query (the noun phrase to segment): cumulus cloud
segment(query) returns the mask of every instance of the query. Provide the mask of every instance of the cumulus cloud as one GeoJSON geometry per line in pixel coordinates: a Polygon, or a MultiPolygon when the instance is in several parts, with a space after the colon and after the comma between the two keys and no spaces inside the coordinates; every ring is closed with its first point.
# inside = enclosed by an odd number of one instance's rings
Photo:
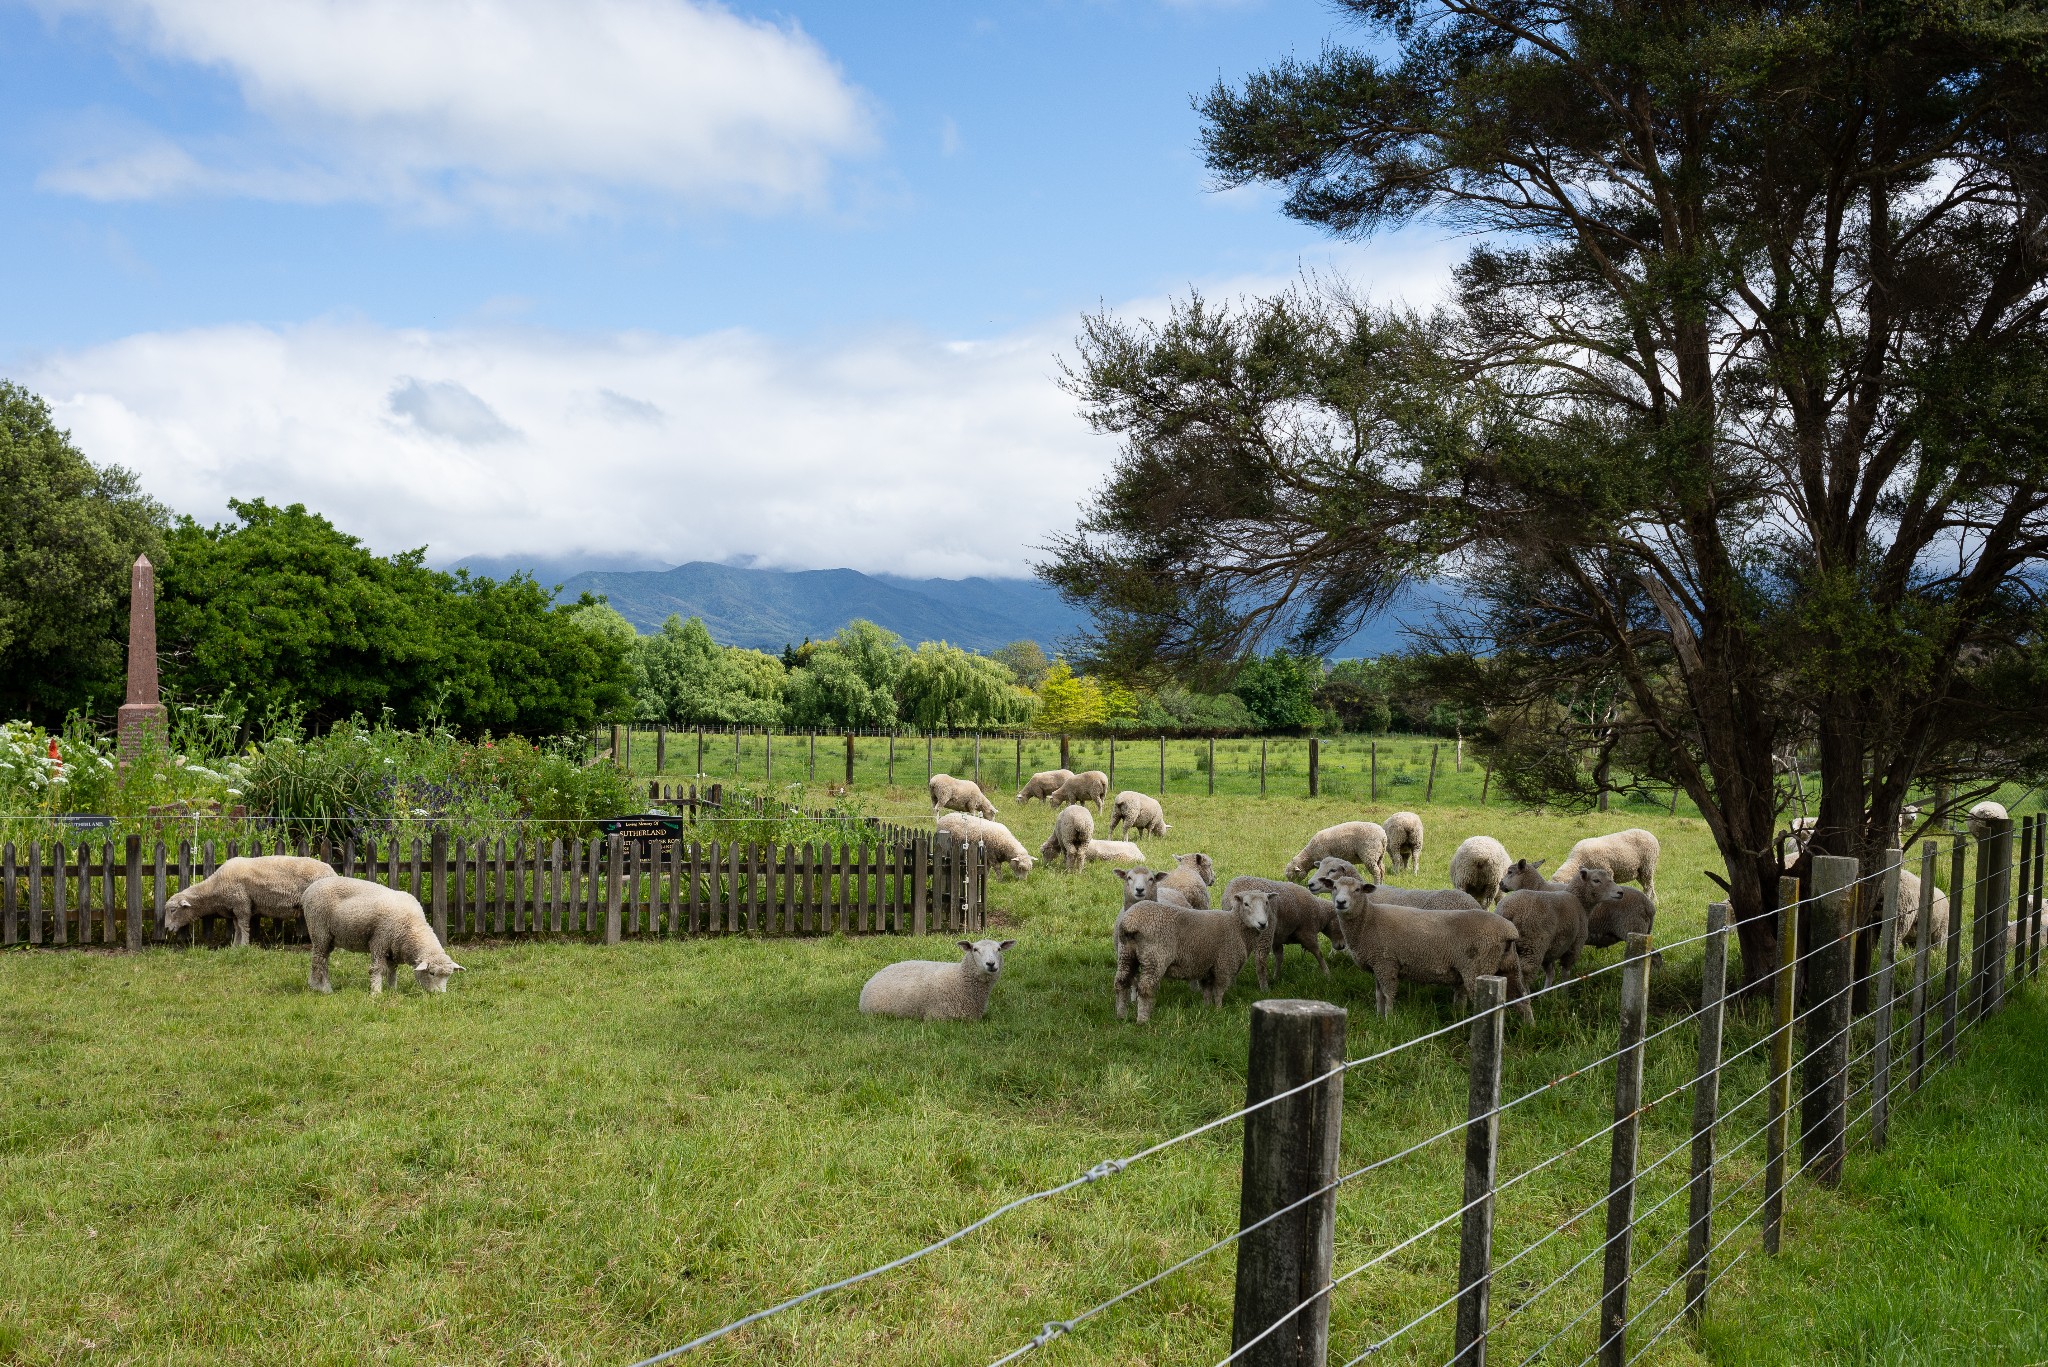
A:
{"type": "Polygon", "coordinates": [[[265,0],[40,0],[46,13],[97,16],[125,41],[159,58],[212,68],[232,78],[261,127],[247,137],[194,141],[99,118],[83,130],[80,145],[42,177],[46,188],[109,201],[206,192],[308,202],[369,199],[423,210],[549,217],[607,211],[636,200],[766,210],[826,203],[835,165],[872,150],[877,139],[870,101],[801,27],[749,18],[704,0],[265,0]]]}

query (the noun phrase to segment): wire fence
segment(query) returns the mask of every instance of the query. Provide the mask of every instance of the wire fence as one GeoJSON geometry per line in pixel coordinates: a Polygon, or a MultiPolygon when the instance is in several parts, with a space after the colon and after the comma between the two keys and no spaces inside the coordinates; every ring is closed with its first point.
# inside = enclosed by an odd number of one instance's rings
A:
{"type": "MultiPolygon", "coordinates": [[[[1343,1367],[1397,1351],[1408,1361],[1466,1364],[1573,1360],[1613,1367],[1641,1360],[1678,1327],[1707,1315],[1712,1290],[1750,1253],[1778,1249],[1786,1192],[1800,1182],[1835,1183],[1851,1141],[1883,1147],[1889,1110],[1957,1058],[1956,1036],[1996,1014],[2012,984],[2038,976],[2041,953],[2041,857],[2048,818],[2026,817],[2015,862],[2012,822],[1992,823],[1981,839],[1952,845],[1948,925],[1937,935],[1928,915],[1936,880],[1923,875],[1919,906],[1900,906],[1902,855],[1869,872],[1846,860],[1815,860],[1812,884],[1777,909],[1778,965],[1750,991],[1773,994],[1766,1027],[1740,1048],[1723,1049],[1724,975],[1732,927],[1725,904],[1710,909],[1708,931],[1654,949],[1702,948],[1701,1001],[1649,1026],[1650,939],[1634,936],[1622,960],[1526,993],[1528,1003],[1577,993],[1581,1010],[1604,1014],[1608,1001],[1594,989],[1611,973],[1623,977],[1617,1046],[1501,1100],[1504,983],[1482,977],[1481,1004],[1466,1018],[1357,1057],[1335,1056],[1296,1072],[1261,1073],[1261,1029],[1295,1029],[1277,1002],[1255,1005],[1248,1105],[1011,1202],[919,1250],[724,1324],[635,1364],[666,1362],[775,1315],[931,1256],[1016,1210],[1116,1178],[1136,1165],[1226,1126],[1244,1125],[1246,1197],[1239,1226],[990,1354],[990,1367],[1023,1360],[1235,1246],[1239,1287],[1230,1348],[1215,1363],[1324,1363],[1334,1302],[1345,1303],[1343,1367]],[[1465,1035],[1471,1102],[1465,1117],[1388,1151],[1342,1165],[1333,1141],[1325,1164],[1276,1195],[1253,1169],[1275,1150],[1298,1155],[1317,1142],[1303,1117],[1323,1105],[1341,1128],[1345,1076],[1465,1035]],[[1336,1271],[1337,1197],[1396,1167],[1460,1157],[1462,1198],[1403,1227],[1350,1233],[1365,1254],[1336,1271]],[[1614,1119],[1499,1176],[1502,1120],[1563,1086],[1612,1074],[1614,1119]],[[1582,1190],[1562,1219],[1543,1213],[1544,1231],[1494,1260],[1495,1215],[1524,1196],[1546,1211],[1575,1160],[1605,1142],[1610,1168],[1588,1201],[1582,1190]],[[1246,1277],[1282,1265],[1292,1269],[1274,1313],[1247,1312],[1246,1277]],[[1691,1095],[1690,1124],[1656,1131],[1673,1141],[1640,1163],[1643,1125],[1691,1095]],[[1644,1059],[1678,1080],[1644,1097],[1644,1059]],[[1431,1352],[1428,1338],[1455,1315],[1447,1356],[1431,1352]],[[1457,1272],[1444,1278],[1442,1243],[1457,1229],[1457,1272]],[[1722,1105],[1720,1082],[1736,1075],[1755,1086],[1722,1105]],[[1915,944],[1901,954],[1904,913],[1917,917],[1915,944]],[[1518,1294],[1496,1315],[1488,1293],[1503,1286],[1518,1294]],[[1674,1063],[1669,1051],[1690,1038],[1698,1059],[1674,1063]],[[1607,1226],[1593,1237],[1586,1227],[1604,1206],[1607,1226]]],[[[1936,847],[1928,842],[1920,867],[1933,872],[1936,847]]]]}

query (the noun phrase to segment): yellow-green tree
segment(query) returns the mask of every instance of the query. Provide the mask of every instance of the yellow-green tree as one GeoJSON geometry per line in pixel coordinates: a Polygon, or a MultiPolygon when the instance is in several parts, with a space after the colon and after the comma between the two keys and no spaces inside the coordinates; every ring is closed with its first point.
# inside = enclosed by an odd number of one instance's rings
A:
{"type": "Polygon", "coordinates": [[[1099,725],[1108,718],[1109,710],[1101,685],[1092,678],[1077,676],[1063,659],[1055,662],[1036,691],[1037,703],[1034,725],[1038,730],[1064,733],[1099,725]]]}

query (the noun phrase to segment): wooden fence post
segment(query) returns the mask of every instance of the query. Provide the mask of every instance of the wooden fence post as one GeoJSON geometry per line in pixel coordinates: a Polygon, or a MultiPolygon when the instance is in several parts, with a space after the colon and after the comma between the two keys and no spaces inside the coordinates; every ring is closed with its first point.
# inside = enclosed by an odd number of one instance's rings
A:
{"type": "Polygon", "coordinates": [[[845,783],[849,789],[854,784],[855,755],[855,742],[852,733],[848,732],[845,736],[845,759],[844,763],[845,777],[845,783]]]}
{"type": "Polygon", "coordinates": [[[895,732],[891,731],[887,736],[885,774],[885,786],[893,788],[895,786],[894,777],[896,738],[895,732]]]}
{"type": "Polygon", "coordinates": [[[1440,744],[1433,742],[1431,752],[1430,768],[1425,793],[1425,803],[1433,802],[1433,789],[1438,767],[1440,744]]]}
{"type": "Polygon", "coordinates": [[[1022,763],[1023,737],[1020,731],[1015,738],[1015,757],[1013,765],[1013,788],[1022,789],[1023,783],[1021,775],[1022,763]]]}
{"type": "Polygon", "coordinates": [[[1063,732],[1059,737],[1060,747],[1060,767],[1071,770],[1070,749],[1070,737],[1063,732]]]}
{"type": "Polygon", "coordinates": [[[1208,796],[1215,796],[1216,774],[1215,751],[1215,739],[1212,735],[1207,741],[1208,755],[1208,796]]]}
{"type": "Polygon", "coordinates": [[[1494,974],[1478,977],[1470,1042],[1468,1077],[1468,1122],[1465,1135],[1464,1192],[1453,1363],[1471,1367],[1486,1367],[1493,1223],[1493,1199],[1497,1170],[1505,979],[1494,974]]]}
{"type": "Polygon", "coordinates": [[[1319,795],[1320,739],[1312,736],[1308,742],[1308,795],[1313,798],[1319,795]]]}
{"type": "Polygon", "coordinates": [[[1878,966],[1875,973],[1873,1011],[1875,1034],[1872,1050],[1871,1093],[1871,1143],[1874,1150],[1883,1151],[1888,1137],[1892,1026],[1893,986],[1903,850],[1894,848],[1885,850],[1881,885],[1884,904],[1878,924],[1878,966]]]}
{"type": "Polygon", "coordinates": [[[1953,1061],[1956,1056],[1956,1019],[1962,987],[1961,976],[1961,939],[1967,888],[1965,877],[1968,840],[1959,834],[1952,843],[1950,878],[1950,920],[1946,949],[1946,977],[1944,986],[1941,1048],[1944,1061],[1953,1061]]]}
{"type": "Polygon", "coordinates": [[[126,947],[131,952],[139,952],[143,944],[143,913],[141,895],[141,838],[139,834],[129,834],[125,842],[125,884],[124,888],[126,917],[125,928],[126,947]]]}
{"type": "Polygon", "coordinates": [[[1923,841],[1920,874],[1920,892],[1916,914],[1916,937],[1911,1004],[1909,1094],[1917,1093],[1923,1082],[1926,1062],[1926,1017],[1931,1004],[1928,996],[1932,958],[1932,901],[1935,891],[1936,846],[1934,840],[1923,841]]]}
{"type": "Polygon", "coordinates": [[[610,724],[611,734],[611,757],[614,763],[623,766],[625,759],[625,728],[619,723],[615,722],[610,724]]]}
{"type": "Polygon", "coordinates": [[[448,833],[445,824],[437,824],[430,836],[430,907],[435,934],[445,944],[448,938],[448,833]]]}
{"type": "Polygon", "coordinates": [[[704,763],[705,735],[704,726],[700,723],[696,729],[696,760],[695,773],[697,777],[702,777],[704,773],[704,763]]]}
{"type": "Polygon", "coordinates": [[[1616,1067],[1614,1126],[1611,1134],[1609,1195],[1597,1356],[1600,1367],[1623,1367],[1627,1360],[1626,1343],[1627,1303],[1634,1227],[1635,1185],[1639,1146],[1643,1051],[1648,1002],[1651,937],[1632,933],[1627,939],[1627,956],[1621,986],[1621,1015],[1616,1067]]]}
{"type": "Polygon", "coordinates": [[[18,879],[14,844],[10,841],[0,847],[0,943],[10,947],[18,942],[17,918],[18,914],[18,879]]]}
{"type": "Polygon", "coordinates": [[[927,776],[928,782],[935,775],[934,758],[934,734],[928,730],[926,734],[927,744],[927,776]]]}
{"type": "Polygon", "coordinates": [[[772,727],[763,727],[764,743],[764,783],[771,788],[773,784],[772,751],[772,744],[773,732],[772,727]]]}
{"type": "Polygon", "coordinates": [[[1482,806],[1486,805],[1490,786],[1490,766],[1482,762],[1482,791],[1479,801],[1482,806]]]}
{"type": "Polygon", "coordinates": [[[655,773],[660,775],[665,769],[665,757],[667,725],[664,723],[657,725],[655,773]]]}
{"type": "Polygon", "coordinates": [[[2006,993],[2008,928],[2012,921],[2013,823],[2008,819],[1985,822],[1989,858],[1980,865],[1980,882],[1987,884],[1989,894],[1986,945],[1986,1001],[1978,1015],[1995,1014],[2004,1008],[2006,993]]]}
{"type": "Polygon", "coordinates": [[[604,842],[608,846],[606,869],[606,899],[605,944],[612,945],[620,943],[622,930],[622,912],[624,849],[625,842],[622,837],[614,836],[604,842]]]}
{"type": "Polygon", "coordinates": [[[1807,1014],[1801,1102],[1802,1132],[1802,1170],[1811,1169],[1815,1182],[1832,1187],[1839,1183],[1844,1154],[1847,1105],[1851,979],[1852,887],[1860,873],[1857,859],[1826,855],[1814,857],[1814,897],[1810,912],[1812,935],[1805,977],[1812,983],[1811,1005],[1807,1014]]]}
{"type": "Polygon", "coordinates": [[[1376,740],[1369,741],[1369,793],[1371,801],[1377,802],[1378,798],[1377,765],[1377,745],[1376,740]]]}
{"type": "Polygon", "coordinates": [[[1267,760],[1268,738],[1261,736],[1260,763],[1260,795],[1265,797],[1267,788],[1267,760]]]}
{"type": "Polygon", "coordinates": [[[2038,976],[2042,951],[2041,936],[2044,910],[2042,897],[2044,872],[2048,872],[2048,851],[2044,851],[2044,844],[2048,844],[2048,814],[2036,814],[2034,818],[2036,834],[2033,850],[2032,870],[2030,882],[2033,890],[2033,898],[2029,913],[2029,921],[2027,977],[2031,979],[2038,976]]]}
{"type": "Polygon", "coordinates": [[[1703,964],[1698,1058],[1694,1095],[1687,1251],[1687,1312],[1696,1320],[1704,1314],[1709,1280],[1718,1104],[1722,1050],[1727,944],[1731,907],[1726,903],[1709,904],[1703,964]]]}
{"type": "Polygon", "coordinates": [[[1335,1182],[1341,1127],[1346,1011],[1329,1003],[1282,998],[1252,1004],[1246,1106],[1259,1108],[1244,1120],[1240,1222],[1246,1232],[1238,1241],[1232,1343],[1244,1367],[1323,1367],[1327,1354],[1329,1298],[1326,1292],[1334,1256],[1334,1190],[1311,1196],[1335,1182]],[[1330,1074],[1321,1086],[1305,1086],[1330,1074]]]}

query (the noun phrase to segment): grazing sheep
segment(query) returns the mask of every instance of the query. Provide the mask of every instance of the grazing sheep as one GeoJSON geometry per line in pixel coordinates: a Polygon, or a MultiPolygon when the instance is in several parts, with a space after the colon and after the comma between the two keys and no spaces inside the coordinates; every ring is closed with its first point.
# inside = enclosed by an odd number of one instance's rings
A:
{"type": "Polygon", "coordinates": [[[1347,954],[1375,977],[1378,1012],[1383,1018],[1391,1014],[1399,981],[1404,977],[1412,981],[1454,986],[1458,1004],[1476,994],[1477,977],[1495,973],[1507,978],[1507,994],[1525,1020],[1534,1019],[1522,992],[1523,979],[1515,949],[1519,933],[1507,919],[1485,910],[1431,911],[1383,901],[1376,886],[1353,877],[1339,878],[1332,898],[1347,954]]]}
{"type": "Polygon", "coordinates": [[[1098,813],[1102,810],[1104,800],[1107,796],[1109,783],[1107,774],[1102,771],[1084,771],[1071,774],[1052,795],[1050,802],[1057,804],[1093,803],[1098,813]]]}
{"type": "Polygon", "coordinates": [[[1545,861],[1522,858],[1514,861],[1503,875],[1500,882],[1500,889],[1503,894],[1511,891],[1532,890],[1563,891],[1565,884],[1550,880],[1541,872],[1540,865],[1545,861]]]}
{"type": "Polygon", "coordinates": [[[444,992],[449,978],[463,968],[449,957],[428,923],[419,901],[408,892],[359,879],[330,876],[308,884],[301,903],[312,950],[309,983],[313,991],[331,993],[328,959],[334,948],[367,953],[371,959],[371,994],[379,994],[394,977],[397,962],[413,966],[416,983],[428,992],[444,992]]]}
{"type": "Polygon", "coordinates": [[[1298,884],[1246,875],[1232,879],[1225,889],[1224,901],[1227,906],[1234,894],[1257,891],[1267,895],[1268,930],[1255,949],[1255,964],[1260,991],[1265,991],[1283,968],[1285,946],[1291,942],[1309,951],[1326,977],[1331,971],[1320,944],[1324,936],[1341,947],[1343,932],[1337,923],[1333,904],[1298,884]]]}
{"type": "Polygon", "coordinates": [[[1659,842],[1652,832],[1639,828],[1629,829],[1579,841],[1554,873],[1555,881],[1568,882],[1584,867],[1596,867],[1608,870],[1616,883],[1639,882],[1648,897],[1655,901],[1654,877],[1660,854],[1659,842]]]}
{"type": "Polygon", "coordinates": [[[1424,837],[1423,823],[1416,813],[1403,811],[1390,815],[1383,824],[1386,835],[1388,853],[1393,871],[1420,871],[1424,837]]]}
{"type": "Polygon", "coordinates": [[[1185,895],[1177,889],[1163,885],[1164,872],[1141,867],[1134,869],[1119,868],[1115,874],[1124,885],[1123,904],[1125,909],[1140,901],[1157,901],[1168,905],[1191,906],[1185,895]]]}
{"type": "Polygon", "coordinates": [[[1595,867],[1582,868],[1565,887],[1556,891],[1527,889],[1505,893],[1499,901],[1497,912],[1514,924],[1519,933],[1516,951],[1524,981],[1532,983],[1540,974],[1547,988],[1561,969],[1566,975],[1575,971],[1578,955],[1587,942],[1590,918],[1602,903],[1619,903],[1621,894],[1608,870],[1595,867]]]}
{"type": "Polygon", "coordinates": [[[287,920],[302,919],[302,892],[315,880],[334,877],[337,871],[320,860],[291,856],[231,857],[208,877],[181,890],[165,903],[164,927],[168,931],[182,930],[200,917],[218,914],[234,917],[233,945],[250,944],[252,918],[256,913],[287,920]]]}
{"type": "MultiPolygon", "coordinates": [[[[1378,885],[1373,895],[1380,902],[1433,910],[1474,910],[1481,909],[1478,901],[1460,889],[1406,889],[1378,885]]],[[[1322,895],[1333,893],[1337,879],[1344,877],[1359,878],[1359,871],[1346,861],[1329,856],[1323,860],[1305,886],[1311,893],[1322,895]]]]}
{"type": "Polygon", "coordinates": [[[1457,847],[1449,865],[1449,881],[1453,886],[1466,892],[1484,907],[1490,906],[1499,899],[1502,879],[1510,866],[1508,854],[1501,842],[1489,836],[1477,835],[1468,838],[1457,847]]]}
{"type": "Polygon", "coordinates": [[[1159,885],[1179,891],[1192,907],[1205,910],[1209,905],[1208,890],[1216,878],[1213,862],[1206,853],[1188,853],[1175,856],[1175,866],[1164,874],[1159,885]]]}
{"type": "Polygon", "coordinates": [[[1133,842],[1096,840],[1091,839],[1081,848],[1080,855],[1082,864],[1093,862],[1105,862],[1128,865],[1143,864],[1147,858],[1143,850],[1133,842]]]}
{"type": "Polygon", "coordinates": [[[1149,1022],[1160,983],[1173,977],[1197,984],[1206,1002],[1218,1007],[1268,928],[1265,894],[1255,891],[1232,895],[1221,910],[1190,909],[1153,901],[1137,902],[1120,913],[1113,932],[1117,966],[1114,984],[1117,1016],[1124,1019],[1130,1002],[1137,1002],[1137,1021],[1149,1022]]]}
{"type": "Polygon", "coordinates": [[[965,812],[994,820],[998,810],[974,781],[942,774],[933,774],[927,784],[935,815],[951,810],[965,812]]]}
{"type": "Polygon", "coordinates": [[[1048,861],[1060,856],[1069,873],[1078,870],[1084,864],[1083,850],[1094,838],[1094,823],[1092,814],[1083,806],[1077,804],[1065,807],[1058,813],[1051,833],[1041,848],[1040,857],[1048,861]]]}
{"type": "MultiPolygon", "coordinates": [[[[1900,905],[1898,915],[1898,932],[1901,943],[1918,948],[1919,914],[1922,886],[1918,874],[1902,868],[1900,874],[1900,905]]],[[[1937,948],[1945,941],[1949,931],[1950,907],[1948,895],[1937,886],[1933,893],[1930,915],[1932,942],[1937,948]]]]}
{"type": "Polygon", "coordinates": [[[1165,820],[1160,802],[1148,795],[1134,790],[1126,790],[1116,795],[1110,831],[1115,836],[1120,825],[1128,824],[1130,833],[1133,837],[1141,830],[1163,835],[1170,829],[1165,820]]]}
{"type": "Polygon", "coordinates": [[[993,857],[1003,860],[1019,878],[1028,877],[1035,863],[1024,846],[1007,827],[999,822],[964,812],[950,812],[936,819],[937,829],[969,843],[983,843],[993,857]]]}
{"type": "Polygon", "coordinates": [[[1989,822],[2009,820],[2008,808],[1997,802],[1986,800],[1976,804],[1969,809],[1967,820],[1968,833],[1974,839],[1982,841],[1989,835],[1989,822]]]}
{"type": "Polygon", "coordinates": [[[1283,879],[1296,882],[1326,857],[1333,856],[1345,859],[1363,871],[1370,871],[1376,883],[1383,877],[1387,838],[1387,832],[1378,824],[1366,821],[1353,821],[1326,828],[1318,832],[1290,861],[1283,871],[1283,879]]]}
{"type": "Polygon", "coordinates": [[[1062,768],[1034,773],[1014,797],[1020,804],[1033,800],[1044,800],[1050,804],[1053,797],[1068,778],[1072,777],[1072,771],[1062,768]]]}
{"type": "Polygon", "coordinates": [[[1015,940],[958,940],[964,954],[960,961],[900,961],[877,971],[863,986],[858,1005],[861,1013],[921,1020],[981,1020],[985,1014],[991,992],[1002,967],[1002,954],[1014,945],[1015,940]]]}

